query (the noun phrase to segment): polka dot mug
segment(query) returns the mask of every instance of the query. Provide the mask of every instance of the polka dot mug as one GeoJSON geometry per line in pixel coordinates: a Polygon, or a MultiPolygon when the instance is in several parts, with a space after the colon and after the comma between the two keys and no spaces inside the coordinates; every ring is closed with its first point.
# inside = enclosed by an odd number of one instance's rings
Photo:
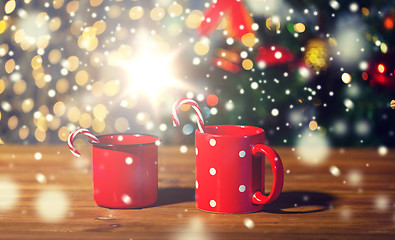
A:
{"type": "MultiPolygon", "coordinates": [[[[97,205],[110,208],[139,208],[151,205],[157,201],[158,185],[158,138],[154,136],[138,134],[114,134],[95,137],[91,135],[92,153],[93,185],[94,199],[97,205]]],[[[72,138],[80,132],[73,133],[72,138]]],[[[74,147],[71,140],[71,150],[74,147]]],[[[80,154],[74,150],[77,156],[80,154]]]]}
{"type": "Polygon", "coordinates": [[[282,189],[284,176],[282,163],[278,154],[271,148],[265,145],[264,146],[265,136],[264,130],[258,127],[237,125],[214,125],[204,127],[204,132],[196,131],[195,136],[195,152],[196,158],[195,175],[196,179],[195,184],[195,203],[197,208],[204,211],[222,213],[245,213],[258,211],[262,209],[264,204],[268,204],[275,200],[279,195],[282,189]],[[267,196],[263,195],[265,188],[265,179],[264,175],[265,171],[264,156],[267,156],[272,167],[273,175],[273,182],[270,194],[267,196]]]}

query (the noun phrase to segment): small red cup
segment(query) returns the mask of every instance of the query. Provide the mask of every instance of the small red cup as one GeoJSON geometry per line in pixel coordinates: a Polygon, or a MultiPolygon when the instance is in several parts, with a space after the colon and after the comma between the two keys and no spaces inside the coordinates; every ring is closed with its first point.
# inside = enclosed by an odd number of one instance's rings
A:
{"type": "Polygon", "coordinates": [[[151,205],[157,201],[158,183],[158,138],[154,136],[137,134],[114,134],[108,135],[98,136],[99,144],[91,141],[92,147],[94,200],[99,206],[111,208],[139,208],[151,205]]]}
{"type": "Polygon", "coordinates": [[[245,213],[258,211],[262,209],[264,205],[272,202],[278,197],[282,189],[284,176],[282,163],[278,154],[271,148],[265,145],[265,134],[263,129],[251,126],[231,125],[215,125],[211,126],[205,126],[204,133],[196,130],[195,137],[195,151],[196,157],[195,174],[196,178],[195,187],[195,203],[197,208],[204,211],[220,213],[245,213]],[[273,175],[273,185],[270,193],[267,197],[263,194],[265,190],[265,179],[264,175],[265,171],[264,156],[267,156],[272,167],[273,175]]]}

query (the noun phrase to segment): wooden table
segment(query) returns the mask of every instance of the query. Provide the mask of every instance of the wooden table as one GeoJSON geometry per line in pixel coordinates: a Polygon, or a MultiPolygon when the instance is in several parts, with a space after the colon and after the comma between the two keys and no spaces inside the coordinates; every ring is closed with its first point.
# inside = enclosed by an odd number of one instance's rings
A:
{"type": "MultiPolygon", "coordinates": [[[[142,209],[126,210],[115,210],[96,206],[92,198],[90,146],[79,146],[84,157],[77,159],[72,156],[66,145],[58,146],[32,145],[0,145],[0,198],[4,198],[0,205],[0,239],[7,239],[134,239],[282,239],[395,239],[395,149],[390,149],[385,156],[379,155],[377,149],[331,149],[329,158],[319,166],[307,166],[297,159],[296,153],[289,148],[276,148],[283,160],[285,173],[285,185],[282,193],[277,201],[267,206],[263,211],[249,214],[211,214],[196,209],[194,203],[194,163],[193,146],[189,147],[187,153],[181,154],[178,146],[161,146],[159,156],[159,200],[154,206],[142,209]]],[[[267,168],[267,180],[271,179],[269,168],[267,168]]]]}

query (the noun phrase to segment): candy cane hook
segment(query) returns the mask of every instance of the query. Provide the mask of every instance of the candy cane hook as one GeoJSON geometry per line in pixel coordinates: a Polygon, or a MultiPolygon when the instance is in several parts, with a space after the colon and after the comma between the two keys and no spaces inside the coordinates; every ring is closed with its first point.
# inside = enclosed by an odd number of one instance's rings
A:
{"type": "Polygon", "coordinates": [[[81,155],[74,146],[73,143],[75,137],[80,134],[83,134],[89,137],[91,141],[95,143],[99,143],[99,141],[97,137],[93,135],[90,131],[86,129],[80,128],[71,133],[68,138],[68,146],[72,154],[76,156],[76,157],[80,157],[81,155]]]}
{"type": "Polygon", "coordinates": [[[172,114],[173,124],[175,126],[179,126],[180,124],[180,122],[178,116],[178,109],[181,105],[186,104],[190,105],[195,111],[196,114],[198,118],[197,121],[199,131],[203,133],[204,132],[203,127],[204,129],[204,121],[203,117],[202,112],[199,106],[194,100],[187,98],[182,98],[174,103],[172,110],[172,114]]]}

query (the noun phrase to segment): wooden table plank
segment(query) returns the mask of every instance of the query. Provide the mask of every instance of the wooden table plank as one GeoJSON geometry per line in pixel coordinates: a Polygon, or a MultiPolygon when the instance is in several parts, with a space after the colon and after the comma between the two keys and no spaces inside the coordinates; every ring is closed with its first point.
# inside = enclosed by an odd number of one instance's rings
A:
{"type": "MultiPolygon", "coordinates": [[[[41,239],[45,238],[56,239],[178,239],[373,239],[395,239],[395,149],[390,149],[386,156],[380,156],[376,149],[331,149],[328,159],[319,166],[305,166],[297,157],[296,153],[289,148],[278,148],[286,172],[284,189],[278,200],[267,206],[260,212],[248,214],[211,214],[196,209],[194,205],[194,165],[193,146],[188,147],[188,153],[182,154],[177,146],[161,146],[159,154],[159,201],[153,206],[141,209],[123,210],[109,209],[96,206],[92,197],[92,177],[89,145],[79,146],[83,157],[79,159],[73,157],[66,146],[42,146],[1,145],[0,150],[0,194],[11,193],[4,190],[4,184],[13,183],[18,190],[18,196],[8,210],[0,202],[0,239],[41,239]],[[67,204],[64,216],[56,221],[44,219],[38,211],[37,200],[43,192],[61,193],[67,204]],[[335,165],[342,173],[338,176],[332,175],[328,169],[335,165]],[[36,152],[42,153],[42,158],[37,160],[33,157],[36,152]]],[[[61,201],[48,201],[48,208],[63,206],[61,201]]],[[[267,168],[267,180],[270,182],[271,173],[267,168]]],[[[270,188],[270,183],[265,188],[270,188]]]]}

